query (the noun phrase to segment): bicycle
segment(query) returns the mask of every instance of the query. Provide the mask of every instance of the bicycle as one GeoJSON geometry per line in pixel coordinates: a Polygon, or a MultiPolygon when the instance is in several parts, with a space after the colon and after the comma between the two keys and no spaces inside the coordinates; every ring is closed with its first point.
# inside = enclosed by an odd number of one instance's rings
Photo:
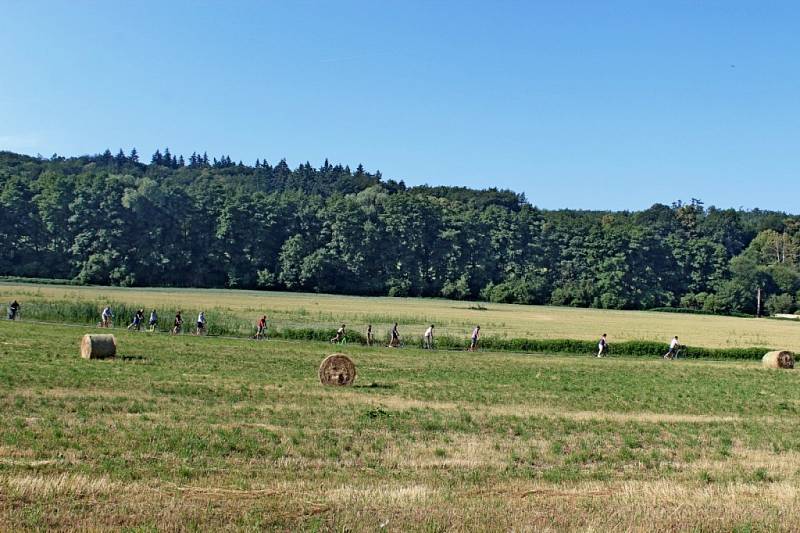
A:
{"type": "Polygon", "coordinates": [[[330,339],[330,343],[336,345],[345,345],[347,344],[347,340],[346,335],[339,339],[338,336],[330,339]]]}
{"type": "Polygon", "coordinates": [[[663,357],[666,360],[676,360],[678,359],[678,355],[682,352],[684,347],[682,346],[677,346],[674,350],[672,349],[666,353],[663,357]]]}

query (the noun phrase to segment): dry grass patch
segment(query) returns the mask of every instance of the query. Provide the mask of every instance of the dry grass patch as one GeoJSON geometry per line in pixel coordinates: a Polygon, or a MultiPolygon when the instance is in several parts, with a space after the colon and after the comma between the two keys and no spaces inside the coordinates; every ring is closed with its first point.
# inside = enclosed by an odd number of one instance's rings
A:
{"type": "Polygon", "coordinates": [[[436,440],[418,440],[401,444],[389,443],[381,458],[382,462],[389,468],[420,470],[440,468],[485,469],[502,468],[507,462],[511,447],[508,442],[496,445],[485,437],[466,435],[457,435],[448,438],[447,442],[436,440]]]}
{"type": "MultiPolygon", "coordinates": [[[[38,475],[16,476],[5,478],[0,478],[0,484],[4,485],[17,496],[28,499],[36,499],[54,496],[94,496],[107,495],[120,488],[120,484],[112,482],[106,477],[92,477],[84,475],[63,473],[56,475],[38,475]]],[[[135,488],[129,484],[124,488],[128,492],[135,488]]]]}

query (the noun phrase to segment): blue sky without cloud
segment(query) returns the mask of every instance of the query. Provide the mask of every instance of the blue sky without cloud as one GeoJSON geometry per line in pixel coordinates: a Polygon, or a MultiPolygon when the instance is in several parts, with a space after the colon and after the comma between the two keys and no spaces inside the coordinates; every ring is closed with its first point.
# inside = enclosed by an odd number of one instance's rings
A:
{"type": "Polygon", "coordinates": [[[525,193],[534,204],[546,208],[633,209],[695,197],[717,206],[776,209],[796,212],[800,187],[800,5],[796,2],[683,1],[657,2],[576,1],[526,2],[365,1],[361,2],[48,1],[0,0],[0,148],[27,153],[75,155],[136,147],[143,155],[167,146],[175,153],[229,154],[235,160],[321,164],[324,159],[381,170],[386,177],[421,183],[510,188],[525,193]]]}

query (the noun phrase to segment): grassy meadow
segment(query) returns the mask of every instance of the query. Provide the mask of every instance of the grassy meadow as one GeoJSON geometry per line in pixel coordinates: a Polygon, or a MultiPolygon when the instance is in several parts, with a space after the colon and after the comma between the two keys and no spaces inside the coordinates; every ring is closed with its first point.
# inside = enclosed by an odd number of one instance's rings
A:
{"type": "MultiPolygon", "coordinates": [[[[79,338],[95,328],[0,321],[0,529],[250,530],[423,531],[465,530],[609,530],[792,531],[800,528],[800,425],[800,373],[762,369],[756,362],[676,361],[510,354],[378,349],[356,346],[344,348],[357,364],[358,376],[353,387],[321,387],[316,368],[332,347],[324,343],[137,334],[118,330],[119,356],[114,360],[88,361],[78,358],[79,338]]],[[[291,303],[320,301],[320,312],[362,314],[387,309],[396,300],[377,300],[374,308],[340,307],[332,297],[247,294],[228,300],[225,293],[185,292],[188,298],[216,298],[249,314],[260,300],[270,309],[291,309],[291,303]]],[[[411,313],[406,304],[446,309],[453,302],[399,300],[397,313],[411,313]]],[[[180,291],[130,291],[131,297],[176,298],[180,291]]],[[[552,310],[530,309],[531,316],[552,310]]]]}
{"type": "MultiPolygon", "coordinates": [[[[683,344],[713,348],[752,347],[759,346],[800,351],[800,324],[792,321],[766,320],[715,316],[633,311],[620,311],[453,301],[441,299],[366,297],[296,293],[204,289],[169,289],[90,287],[0,283],[0,303],[17,298],[22,302],[24,320],[26,303],[67,301],[92,303],[96,307],[97,321],[103,305],[109,301],[126,303],[131,306],[148,308],[183,309],[187,325],[192,324],[199,310],[214,311],[254,324],[259,316],[267,313],[272,327],[334,328],[344,322],[352,329],[362,332],[372,323],[377,338],[384,339],[393,322],[399,322],[401,334],[406,338],[419,339],[427,325],[435,324],[439,334],[467,338],[475,324],[480,324],[484,335],[513,338],[596,340],[602,332],[607,332],[611,343],[631,340],[659,341],[666,344],[673,335],[679,335],[683,344]]],[[[119,317],[123,322],[130,317],[119,317]]],[[[164,320],[172,319],[162,314],[164,320]]]]}

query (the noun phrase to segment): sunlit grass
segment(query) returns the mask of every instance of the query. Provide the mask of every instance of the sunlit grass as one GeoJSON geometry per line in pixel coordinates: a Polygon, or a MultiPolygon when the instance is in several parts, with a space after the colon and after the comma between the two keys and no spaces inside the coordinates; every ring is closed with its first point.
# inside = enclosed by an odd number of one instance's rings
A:
{"type": "Polygon", "coordinates": [[[331,347],[324,343],[140,335],[117,330],[120,357],[106,361],[86,361],[78,358],[78,338],[93,328],[3,322],[0,332],[0,531],[27,528],[195,528],[376,530],[388,521],[392,530],[552,528],[559,529],[677,529],[730,530],[753,522],[767,529],[792,529],[797,523],[797,462],[800,457],[800,373],[763,370],[757,363],[644,360],[390,349],[341,346],[355,360],[359,375],[353,388],[326,388],[317,383],[316,367],[331,347]]]}

